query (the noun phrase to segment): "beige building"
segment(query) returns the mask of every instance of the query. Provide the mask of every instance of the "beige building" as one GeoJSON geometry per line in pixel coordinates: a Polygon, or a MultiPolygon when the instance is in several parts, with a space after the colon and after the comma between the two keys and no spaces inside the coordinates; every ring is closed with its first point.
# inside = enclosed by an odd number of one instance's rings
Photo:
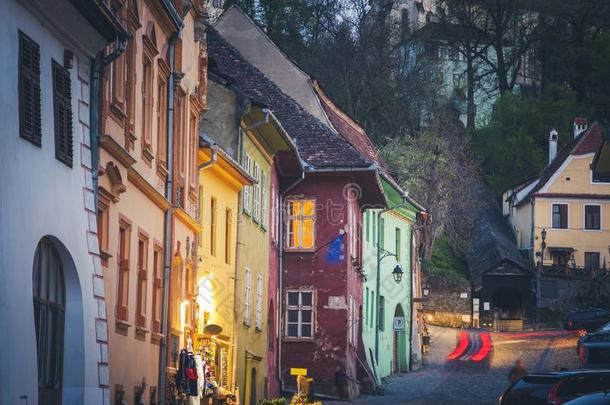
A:
{"type": "Polygon", "coordinates": [[[529,251],[534,265],[538,265],[542,254],[542,263],[545,269],[563,270],[567,273],[578,270],[595,271],[608,266],[610,259],[610,183],[593,175],[592,163],[602,146],[605,131],[597,122],[588,127],[586,120],[577,118],[574,123],[574,133],[570,135],[570,141],[557,152],[559,134],[554,129],[549,134],[549,163],[538,177],[510,188],[503,195],[503,212],[513,227],[519,248],[529,251]],[[542,248],[543,234],[545,245],[544,252],[542,248]]]}
{"type": "Polygon", "coordinates": [[[193,331],[194,323],[196,236],[201,228],[197,221],[198,201],[197,151],[199,118],[205,103],[205,55],[200,32],[203,9],[193,2],[153,2],[142,0],[118,0],[113,3],[120,18],[131,35],[119,57],[105,69],[101,82],[102,97],[101,101],[98,212],[98,229],[105,288],[108,325],[108,353],[103,354],[110,364],[108,389],[111,403],[117,403],[122,397],[128,404],[138,403],[157,404],[162,390],[158,383],[166,378],[158,372],[163,338],[167,340],[167,376],[175,373],[178,350],[186,345],[185,336],[193,331]],[[169,293],[168,310],[164,311],[164,292],[169,293]],[[171,265],[171,271],[164,270],[171,265]]]}

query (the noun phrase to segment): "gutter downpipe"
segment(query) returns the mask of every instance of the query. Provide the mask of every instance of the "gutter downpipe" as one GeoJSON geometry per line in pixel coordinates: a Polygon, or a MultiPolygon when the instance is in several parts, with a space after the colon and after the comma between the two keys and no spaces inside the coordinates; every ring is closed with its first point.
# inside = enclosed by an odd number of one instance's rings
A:
{"type": "Polygon", "coordinates": [[[218,148],[217,145],[211,145],[210,149],[212,150],[212,155],[209,161],[203,163],[199,165],[198,166],[198,171],[204,170],[215,164],[217,161],[218,148]]]}
{"type": "Polygon", "coordinates": [[[94,198],[95,214],[97,219],[98,204],[99,184],[99,159],[100,117],[100,77],[104,67],[110,64],[122,54],[125,50],[128,37],[127,33],[119,34],[117,46],[109,55],[103,56],[101,51],[97,54],[91,63],[91,68],[90,81],[91,85],[90,92],[90,140],[91,150],[92,184],[94,198]]]}
{"type": "Polygon", "coordinates": [[[283,274],[284,242],[284,237],[283,233],[284,227],[284,199],[285,195],[303,181],[305,180],[305,172],[304,169],[301,173],[301,177],[287,187],[280,195],[279,217],[277,226],[279,227],[278,233],[279,245],[278,287],[279,295],[278,301],[276,306],[277,310],[278,328],[278,345],[277,362],[276,366],[278,379],[280,384],[280,395],[285,389],[285,385],[282,373],[281,361],[282,359],[282,334],[283,294],[283,274]]]}
{"type": "Polygon", "coordinates": [[[163,295],[161,313],[161,319],[162,323],[161,330],[162,338],[160,344],[159,373],[158,383],[160,400],[164,402],[165,398],[167,357],[168,319],[169,291],[169,286],[171,267],[173,232],[173,227],[172,225],[174,206],[172,195],[173,185],[173,160],[174,90],[175,84],[174,80],[175,58],[175,41],[180,32],[171,36],[168,45],[169,64],[171,69],[167,84],[167,130],[166,135],[167,170],[168,172],[165,187],[165,198],[171,203],[165,213],[164,224],[164,248],[163,295]]]}

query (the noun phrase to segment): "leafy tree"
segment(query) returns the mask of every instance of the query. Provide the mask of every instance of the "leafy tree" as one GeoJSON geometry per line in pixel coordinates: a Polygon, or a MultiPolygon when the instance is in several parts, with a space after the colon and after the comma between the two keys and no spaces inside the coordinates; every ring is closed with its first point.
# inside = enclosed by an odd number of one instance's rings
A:
{"type": "Polygon", "coordinates": [[[548,139],[550,128],[558,129],[560,147],[572,138],[572,124],[574,117],[582,113],[583,109],[576,99],[575,95],[564,87],[549,87],[541,96],[522,96],[506,93],[496,103],[489,125],[475,131],[472,142],[473,150],[481,163],[485,179],[495,193],[499,194],[512,185],[536,176],[548,162],[548,139]]]}

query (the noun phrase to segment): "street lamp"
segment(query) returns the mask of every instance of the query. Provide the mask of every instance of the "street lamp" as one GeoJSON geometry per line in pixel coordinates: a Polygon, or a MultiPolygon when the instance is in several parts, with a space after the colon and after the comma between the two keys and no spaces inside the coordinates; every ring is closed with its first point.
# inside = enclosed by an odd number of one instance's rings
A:
{"type": "Polygon", "coordinates": [[[395,282],[398,284],[401,282],[402,277],[404,273],[402,269],[399,264],[397,264],[392,272],[392,276],[393,276],[395,282]]]}

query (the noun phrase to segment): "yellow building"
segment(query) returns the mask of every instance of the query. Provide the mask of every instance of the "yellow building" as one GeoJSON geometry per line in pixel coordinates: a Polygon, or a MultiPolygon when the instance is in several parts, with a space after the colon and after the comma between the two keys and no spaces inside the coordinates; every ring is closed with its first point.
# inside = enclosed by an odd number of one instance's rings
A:
{"type": "Polygon", "coordinates": [[[610,183],[594,177],[591,169],[594,158],[602,146],[604,130],[597,122],[588,128],[585,120],[576,118],[574,125],[574,137],[557,153],[558,134],[555,130],[551,131],[549,139],[549,163],[539,177],[513,187],[504,193],[503,210],[513,227],[520,249],[529,249],[535,265],[539,263],[541,252],[543,268],[561,270],[568,273],[576,268],[587,271],[600,269],[610,264],[610,183]],[[543,232],[545,245],[544,252],[542,248],[543,232]]]}
{"type": "Polygon", "coordinates": [[[235,336],[233,332],[234,322],[234,292],[237,222],[239,202],[239,193],[245,185],[252,185],[252,178],[222,148],[204,135],[200,140],[200,147],[198,155],[199,181],[200,220],[202,231],[199,236],[197,282],[197,336],[195,349],[204,353],[208,361],[213,364],[212,371],[216,382],[226,393],[233,393],[235,384],[233,371],[235,336]]]}

